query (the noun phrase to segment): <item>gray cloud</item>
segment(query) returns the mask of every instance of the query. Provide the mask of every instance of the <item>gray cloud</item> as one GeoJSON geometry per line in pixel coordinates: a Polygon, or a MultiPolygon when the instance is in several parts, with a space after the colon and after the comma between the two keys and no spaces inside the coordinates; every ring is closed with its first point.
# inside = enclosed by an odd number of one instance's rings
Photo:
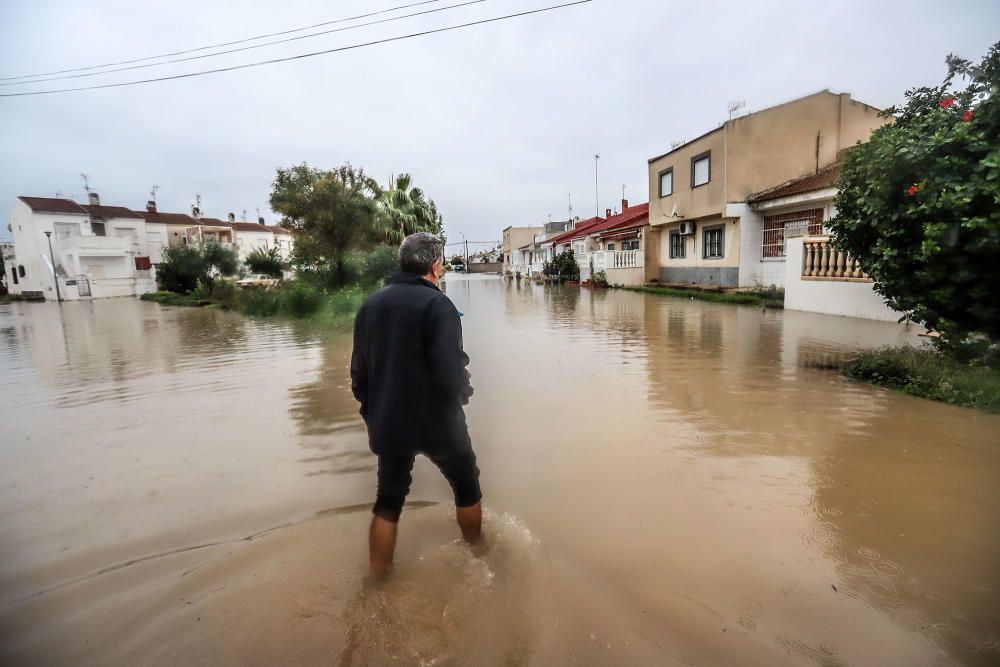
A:
{"type": "MultiPolygon", "coordinates": [[[[476,240],[499,240],[501,228],[566,216],[566,192],[571,192],[576,213],[587,217],[595,211],[592,153],[600,151],[600,209],[617,206],[623,184],[631,202],[647,201],[646,159],[669,148],[670,141],[697,136],[725,119],[728,101],[745,98],[751,111],[829,87],[879,107],[899,102],[906,87],[940,80],[948,51],[978,59],[996,38],[1000,4],[993,2],[677,3],[661,0],[601,1],[543,15],[301,61],[200,78],[123,88],[48,96],[0,99],[0,218],[6,220],[17,194],[83,196],[78,173],[87,171],[106,202],[141,207],[152,183],[160,184],[160,209],[187,210],[198,191],[210,216],[259,208],[272,221],[266,202],[274,168],[304,161],[323,167],[352,161],[385,182],[391,172],[409,171],[445,213],[446,228],[476,240]]],[[[111,0],[91,3],[4,3],[0,9],[0,76],[87,65],[202,45],[369,11],[393,4],[393,0],[333,3],[303,0],[274,3],[138,3],[111,0]]],[[[553,4],[545,0],[492,0],[472,7],[209,60],[75,82],[125,80],[153,72],[174,73],[325,48],[553,4]]]]}

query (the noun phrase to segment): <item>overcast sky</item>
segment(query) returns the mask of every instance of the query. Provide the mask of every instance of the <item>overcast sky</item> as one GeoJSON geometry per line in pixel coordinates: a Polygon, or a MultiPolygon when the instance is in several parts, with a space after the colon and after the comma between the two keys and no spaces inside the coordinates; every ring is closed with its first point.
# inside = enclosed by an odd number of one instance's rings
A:
{"type": "MultiPolygon", "coordinates": [[[[568,192],[576,215],[595,214],[594,153],[600,153],[600,210],[618,205],[623,185],[632,204],[648,200],[646,160],[669,149],[671,141],[698,136],[725,120],[730,100],[745,100],[751,112],[828,87],[879,107],[899,102],[906,87],[940,81],[948,51],[977,60],[1000,35],[1000,2],[985,0],[870,2],[678,2],[667,0],[596,0],[591,3],[522,18],[302,60],[201,77],[119,88],[0,100],[0,217],[6,224],[16,195],[84,197],[80,173],[86,172],[105,203],[141,208],[155,182],[160,210],[187,211],[199,192],[207,215],[218,217],[259,208],[269,224],[277,220],[266,204],[275,168],[303,162],[327,168],[349,161],[385,182],[392,172],[406,171],[438,203],[453,241],[462,231],[470,241],[498,241],[502,227],[566,218],[568,192]]],[[[0,77],[17,76],[161,54],[366,13],[415,0],[228,2],[176,0],[166,3],[120,1],[62,2],[0,0],[0,77]]],[[[466,7],[224,56],[103,76],[0,88],[0,92],[83,85],[186,72],[325,49],[556,4],[561,0],[490,0],[466,7]]],[[[400,13],[456,4],[462,0],[444,0],[400,13]]]]}

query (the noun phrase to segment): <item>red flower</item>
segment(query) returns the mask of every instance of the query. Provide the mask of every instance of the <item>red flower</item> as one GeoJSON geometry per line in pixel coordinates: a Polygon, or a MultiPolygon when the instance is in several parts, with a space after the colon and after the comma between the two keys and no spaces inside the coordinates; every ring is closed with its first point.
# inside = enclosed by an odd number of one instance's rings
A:
{"type": "Polygon", "coordinates": [[[970,122],[973,117],[973,109],[968,109],[963,116],[963,121],[966,122],[970,122]]]}
{"type": "Polygon", "coordinates": [[[919,188],[918,184],[914,184],[909,187],[906,191],[907,194],[912,197],[913,196],[918,192],[919,188]]]}
{"type": "Polygon", "coordinates": [[[939,102],[939,106],[945,109],[951,107],[955,102],[955,98],[950,96],[944,98],[939,102]]]}

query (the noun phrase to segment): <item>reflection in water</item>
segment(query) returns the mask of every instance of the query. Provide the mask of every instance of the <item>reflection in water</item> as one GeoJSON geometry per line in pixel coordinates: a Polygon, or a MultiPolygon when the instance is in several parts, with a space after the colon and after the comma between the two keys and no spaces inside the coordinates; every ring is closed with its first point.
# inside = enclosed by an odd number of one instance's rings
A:
{"type": "Polygon", "coordinates": [[[851,383],[819,367],[874,345],[914,342],[914,330],[892,324],[713,304],[619,291],[521,285],[483,277],[448,276],[448,294],[461,311],[476,393],[467,411],[495,542],[479,557],[460,543],[450,512],[451,492],[434,467],[418,460],[411,497],[402,519],[396,575],[382,587],[364,588],[366,512],[374,492],[373,460],[349,385],[350,336],[206,309],[166,308],[130,300],[0,306],[0,420],[4,432],[0,458],[0,663],[77,664],[374,664],[996,664],[998,607],[1000,418],[851,383]]]}

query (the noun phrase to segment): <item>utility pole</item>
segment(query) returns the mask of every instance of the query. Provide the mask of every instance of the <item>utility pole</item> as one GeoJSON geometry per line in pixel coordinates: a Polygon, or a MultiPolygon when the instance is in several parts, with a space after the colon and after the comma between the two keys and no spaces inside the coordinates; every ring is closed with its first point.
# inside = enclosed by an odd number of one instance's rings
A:
{"type": "Polygon", "coordinates": [[[50,254],[50,258],[52,262],[53,277],[54,279],[57,297],[57,302],[62,303],[61,295],[56,267],[51,241],[52,231],[45,231],[44,233],[47,237],[50,254]]]}
{"type": "MultiPolygon", "coordinates": [[[[464,239],[465,258],[465,270],[467,274],[469,270],[469,262],[468,241],[464,239]]],[[[463,237],[464,238],[464,234],[463,237]]]]}
{"type": "Polygon", "coordinates": [[[595,202],[596,216],[600,217],[599,197],[598,178],[598,165],[600,157],[599,153],[594,155],[595,163],[595,202]]]}

